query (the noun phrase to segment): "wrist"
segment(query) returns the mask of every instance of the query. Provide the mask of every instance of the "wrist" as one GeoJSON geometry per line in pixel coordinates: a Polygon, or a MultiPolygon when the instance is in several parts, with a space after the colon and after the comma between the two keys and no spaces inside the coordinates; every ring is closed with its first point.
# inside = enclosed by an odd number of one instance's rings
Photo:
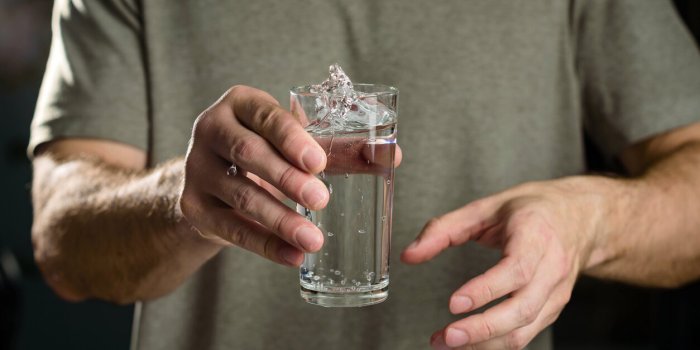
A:
{"type": "Polygon", "coordinates": [[[622,236],[630,232],[629,227],[634,217],[638,214],[634,204],[639,202],[639,194],[645,192],[641,189],[645,184],[638,180],[593,175],[595,176],[584,176],[588,182],[587,190],[594,194],[598,199],[593,209],[595,221],[593,233],[590,238],[590,243],[587,256],[583,262],[582,267],[582,272],[594,274],[605,266],[623,257],[626,249],[622,244],[622,236]]]}

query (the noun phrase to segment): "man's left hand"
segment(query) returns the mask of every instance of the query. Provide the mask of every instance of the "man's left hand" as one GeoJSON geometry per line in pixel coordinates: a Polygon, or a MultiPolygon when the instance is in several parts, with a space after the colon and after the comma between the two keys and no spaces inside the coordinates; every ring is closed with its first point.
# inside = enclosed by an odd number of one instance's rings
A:
{"type": "Polygon", "coordinates": [[[550,181],[527,183],[486,198],[475,201],[459,209],[429,221],[416,240],[401,255],[404,263],[417,264],[430,260],[446,248],[461,245],[470,241],[501,250],[502,258],[495,266],[469,281],[453,293],[449,302],[449,309],[454,314],[467,313],[503,297],[502,301],[481,312],[452,323],[432,335],[430,344],[437,349],[522,349],[541,331],[555,321],[570,298],[578,273],[596,258],[590,256],[593,248],[610,227],[611,214],[610,198],[623,199],[618,180],[595,176],[579,176],[550,181]]]}

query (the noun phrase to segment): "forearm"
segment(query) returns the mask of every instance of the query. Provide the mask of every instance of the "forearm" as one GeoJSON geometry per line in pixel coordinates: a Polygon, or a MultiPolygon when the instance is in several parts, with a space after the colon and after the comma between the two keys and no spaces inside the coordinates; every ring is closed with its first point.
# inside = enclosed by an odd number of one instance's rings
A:
{"type": "Polygon", "coordinates": [[[219,251],[220,246],[203,239],[183,221],[177,205],[183,173],[183,160],[174,161],[149,171],[128,171],[107,166],[97,161],[81,159],[59,161],[49,156],[44,156],[35,160],[35,176],[33,184],[33,195],[35,218],[32,232],[36,259],[47,280],[57,292],[68,299],[78,300],[93,297],[123,303],[160,296],[173,289],[204,262],[219,251]]]}
{"type": "Polygon", "coordinates": [[[700,276],[700,143],[687,143],[681,147],[653,163],[640,176],[633,179],[610,180],[611,189],[607,191],[609,206],[606,215],[607,228],[601,232],[584,272],[592,276],[643,285],[661,287],[674,287],[690,282],[700,276]]]}

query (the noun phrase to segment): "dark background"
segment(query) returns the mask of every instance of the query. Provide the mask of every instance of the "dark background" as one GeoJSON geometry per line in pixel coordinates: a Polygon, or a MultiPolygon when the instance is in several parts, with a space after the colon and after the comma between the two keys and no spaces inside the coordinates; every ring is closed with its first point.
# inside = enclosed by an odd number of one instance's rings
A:
{"type": "MultiPolygon", "coordinates": [[[[25,153],[31,119],[50,42],[50,22],[51,2],[44,0],[0,0],[0,170],[1,195],[0,222],[0,298],[0,349],[128,349],[133,307],[122,307],[96,301],[73,304],[62,301],[45,285],[33,261],[30,238],[31,210],[29,195],[31,167],[25,153]]],[[[700,283],[671,291],[645,289],[582,278],[577,285],[571,302],[565,309],[555,327],[555,344],[557,349],[700,349],[700,283]]],[[[676,5],[682,17],[697,39],[700,32],[700,0],[675,0],[676,5]]],[[[605,170],[593,148],[589,146],[591,168],[605,170]]]]}

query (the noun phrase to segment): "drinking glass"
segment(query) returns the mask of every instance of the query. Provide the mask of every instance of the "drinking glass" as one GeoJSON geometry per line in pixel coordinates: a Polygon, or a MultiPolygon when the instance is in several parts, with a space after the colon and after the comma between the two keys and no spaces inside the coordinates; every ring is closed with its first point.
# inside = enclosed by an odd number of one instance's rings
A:
{"type": "Polygon", "coordinates": [[[327,154],[327,166],[318,176],[326,185],[330,194],[329,202],[324,209],[315,212],[297,204],[297,211],[317,226],[324,233],[324,243],[320,251],[305,255],[300,271],[301,297],[309,303],[329,307],[356,307],[380,303],[388,297],[390,240],[392,223],[392,207],[394,180],[394,162],[396,143],[398,89],[376,84],[355,84],[354,88],[359,96],[341,122],[328,116],[328,109],[323,107],[318,93],[308,86],[297,87],[290,90],[291,111],[327,154]]]}

